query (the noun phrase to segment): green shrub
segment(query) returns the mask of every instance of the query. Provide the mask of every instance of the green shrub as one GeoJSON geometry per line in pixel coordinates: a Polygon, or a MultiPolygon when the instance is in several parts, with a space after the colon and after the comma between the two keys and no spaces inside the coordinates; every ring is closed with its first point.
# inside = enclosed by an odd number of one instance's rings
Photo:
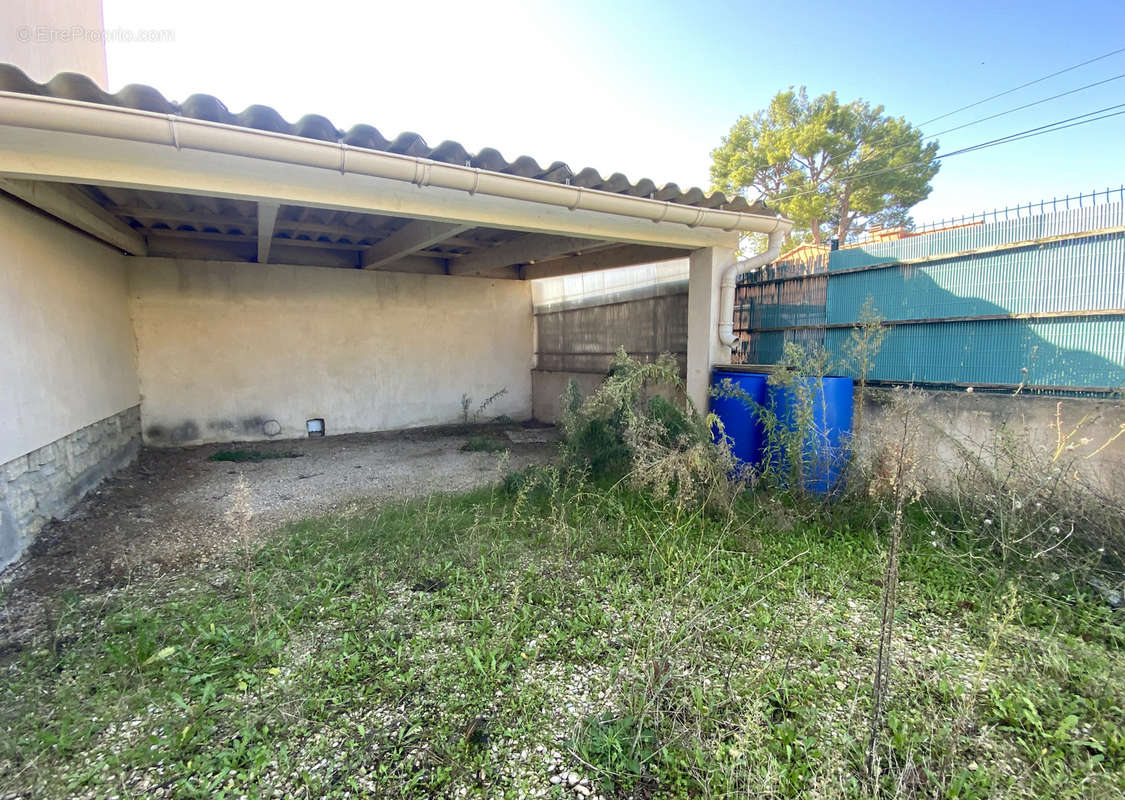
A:
{"type": "Polygon", "coordinates": [[[568,467],[583,471],[592,479],[626,480],[631,487],[682,506],[719,508],[728,507],[744,486],[743,472],[730,453],[729,443],[721,437],[716,443],[711,432],[722,425],[713,414],[701,415],[686,397],[675,359],[669,354],[661,355],[655,362],[644,363],[631,358],[620,348],[605,381],[588,397],[583,400],[572,380],[562,398],[563,458],[568,467]],[[659,388],[682,400],[673,401],[653,392],[659,388]]]}

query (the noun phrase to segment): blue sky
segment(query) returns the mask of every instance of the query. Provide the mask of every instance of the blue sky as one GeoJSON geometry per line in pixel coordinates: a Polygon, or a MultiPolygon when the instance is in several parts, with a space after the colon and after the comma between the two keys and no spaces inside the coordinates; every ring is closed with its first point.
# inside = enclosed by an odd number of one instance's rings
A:
{"type": "MultiPolygon", "coordinates": [[[[709,153],[739,115],[760,109],[780,89],[804,83],[812,94],[835,90],[844,101],[862,97],[918,124],[947,111],[1125,45],[1125,2],[947,2],[942,4],[790,2],[615,2],[579,0],[560,2],[298,2],[246,3],[197,0],[191,4],[104,0],[106,28],[171,28],[174,41],[149,44],[110,43],[106,48],[111,89],[133,82],[150,83],[179,101],[196,90],[215,94],[236,110],[256,101],[273,105],[292,120],[306,113],[323,113],[341,127],[368,121],[389,136],[411,129],[433,143],[455,138],[471,150],[494,145],[510,160],[523,153],[549,164],[550,160],[687,185],[708,185],[709,153]]],[[[920,221],[1125,183],[1125,115],[1105,121],[949,159],[933,182],[934,192],[913,214],[920,221]]],[[[939,137],[946,151],[1125,101],[1125,77],[1088,90],[939,137]]],[[[928,134],[1125,72],[1125,52],[924,127],[928,134]]]]}

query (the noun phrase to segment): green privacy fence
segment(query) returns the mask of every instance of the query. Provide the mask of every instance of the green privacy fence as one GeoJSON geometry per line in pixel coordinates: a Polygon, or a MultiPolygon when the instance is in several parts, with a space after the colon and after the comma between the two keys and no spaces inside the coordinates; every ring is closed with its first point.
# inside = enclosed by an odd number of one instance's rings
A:
{"type": "Polygon", "coordinates": [[[773,363],[780,357],[785,341],[822,345],[839,361],[865,301],[871,297],[886,327],[886,336],[869,377],[875,381],[1003,389],[1021,386],[1044,392],[1106,393],[1125,385],[1125,203],[1105,204],[983,224],[974,224],[894,241],[879,242],[841,249],[810,265],[781,264],[743,281],[737,291],[735,324],[743,343],[735,359],[747,363],[773,363]]]}

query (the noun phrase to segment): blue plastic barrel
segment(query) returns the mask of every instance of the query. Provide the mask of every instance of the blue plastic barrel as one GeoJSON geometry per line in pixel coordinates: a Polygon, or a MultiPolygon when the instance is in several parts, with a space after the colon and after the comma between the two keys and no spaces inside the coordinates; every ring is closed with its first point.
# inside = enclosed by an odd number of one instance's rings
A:
{"type": "MultiPolygon", "coordinates": [[[[767,375],[720,369],[714,369],[711,385],[718,386],[726,379],[743,394],[731,397],[711,397],[711,409],[722,422],[725,435],[731,440],[731,452],[742,463],[757,466],[761,460],[763,453],[764,431],[756,409],[765,406],[767,395],[767,375]]],[[[716,438],[720,435],[715,431],[716,438]]]]}
{"type": "MultiPolygon", "coordinates": [[[[800,478],[803,489],[822,495],[827,495],[841,488],[843,475],[850,453],[854,404],[854,383],[851,377],[826,377],[821,379],[811,378],[798,378],[793,388],[779,385],[768,386],[768,407],[776,415],[779,425],[793,432],[798,427],[801,398],[808,398],[811,404],[809,424],[802,445],[800,478]]],[[[770,455],[772,464],[784,473],[790,469],[791,463],[783,442],[781,447],[770,455]]]]}

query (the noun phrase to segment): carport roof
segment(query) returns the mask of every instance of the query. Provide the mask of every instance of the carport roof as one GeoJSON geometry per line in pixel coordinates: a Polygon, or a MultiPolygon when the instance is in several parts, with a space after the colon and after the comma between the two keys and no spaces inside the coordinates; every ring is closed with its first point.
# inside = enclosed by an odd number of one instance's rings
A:
{"type": "Polygon", "coordinates": [[[447,140],[432,148],[418,133],[404,132],[389,140],[374,125],[358,124],[346,131],[339,129],[325,116],[310,113],[291,124],[270,106],[254,104],[238,113],[232,113],[220,99],[208,94],[193,94],[181,103],[168,100],[155,88],[140,84],[131,84],[112,94],[105,92],[86,76],[75,73],[60,73],[47,83],[37,83],[12,64],[0,64],[0,91],[83,102],[169,115],[316,140],[477,168],[503,174],[636,197],[643,197],[688,206],[764,215],[773,213],[761,202],[749,203],[741,196],[729,198],[720,192],[707,193],[698,188],[681,189],[675,182],[659,186],[647,177],[632,183],[622,172],[605,177],[589,166],[575,173],[565,162],[556,161],[545,167],[529,156],[523,155],[510,162],[496,149],[488,147],[472,154],[456,141],[447,140]]]}
{"type": "Polygon", "coordinates": [[[401,134],[391,142],[372,126],[360,125],[343,132],[322,116],[309,115],[292,125],[272,108],[254,105],[234,115],[215,96],[195,95],[177,105],[149,86],[133,85],[109,95],[84,76],[64,72],[45,84],[35,83],[17,68],[0,64],[0,194],[10,195],[132,256],[257,262],[525,280],[672,259],[704,247],[734,248],[740,234],[784,231],[792,224],[760,204],[669,184],[659,188],[648,178],[634,183],[619,173],[606,178],[591,168],[576,173],[560,161],[544,167],[525,155],[509,163],[493,148],[471,154],[454,141],[431,147],[417,134],[401,134]]]}

